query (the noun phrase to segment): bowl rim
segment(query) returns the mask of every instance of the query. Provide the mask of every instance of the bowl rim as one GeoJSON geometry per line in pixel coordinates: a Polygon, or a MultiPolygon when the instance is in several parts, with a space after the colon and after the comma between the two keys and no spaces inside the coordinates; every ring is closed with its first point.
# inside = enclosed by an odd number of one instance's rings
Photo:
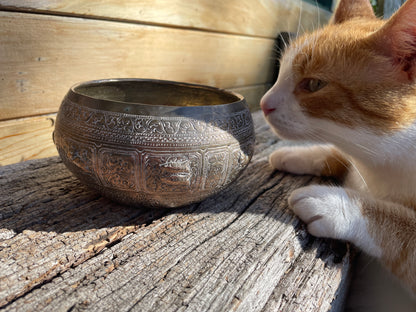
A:
{"type": "Polygon", "coordinates": [[[128,109],[132,107],[146,109],[156,108],[172,110],[183,108],[194,110],[207,109],[235,106],[239,106],[241,104],[247,105],[244,96],[236,92],[229,90],[200,84],[167,80],[140,78],[110,78],[106,79],[99,79],[80,82],[73,85],[68,92],[67,96],[75,102],[84,106],[123,113],[134,113],[135,109],[128,109]],[[131,102],[100,98],[85,94],[77,91],[77,88],[84,86],[95,85],[116,82],[147,82],[159,84],[174,85],[185,87],[203,89],[210,92],[227,94],[236,98],[236,101],[219,104],[187,106],[183,106],[164,104],[152,104],[136,102],[131,102]],[[113,104],[119,105],[119,109],[109,108],[113,104]]]}

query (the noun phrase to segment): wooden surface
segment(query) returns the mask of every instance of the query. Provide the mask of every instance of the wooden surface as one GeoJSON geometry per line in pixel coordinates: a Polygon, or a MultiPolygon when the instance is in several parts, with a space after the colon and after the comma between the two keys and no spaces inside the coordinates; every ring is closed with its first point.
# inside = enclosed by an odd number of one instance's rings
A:
{"type": "Polygon", "coordinates": [[[201,29],[217,32],[239,34],[260,37],[276,38],[280,32],[298,32],[299,17],[301,17],[302,30],[314,29],[321,23],[326,23],[330,17],[330,12],[319,10],[314,5],[298,0],[265,0],[261,1],[243,0],[195,0],[191,1],[177,0],[109,0],[105,1],[97,0],[42,0],[38,1],[24,0],[0,0],[0,8],[14,10],[33,12],[45,12],[49,14],[58,14],[80,16],[94,18],[131,21],[142,23],[188,28],[201,29]]]}
{"type": "Polygon", "coordinates": [[[153,78],[198,83],[226,88],[265,84],[271,82],[274,69],[274,61],[271,55],[274,45],[274,40],[261,38],[235,36],[197,31],[124,23],[42,15],[5,12],[0,12],[0,119],[9,119],[56,112],[69,87],[81,81],[96,79],[127,77],[153,78]]]}
{"type": "Polygon", "coordinates": [[[113,203],[80,184],[66,169],[57,157],[25,162],[0,168],[0,307],[7,311],[258,311],[341,311],[350,272],[351,254],[346,245],[327,240],[316,240],[307,234],[304,227],[288,209],[287,198],[291,191],[300,186],[319,181],[309,176],[293,176],[271,170],[267,161],[268,154],[280,144],[265,123],[260,113],[254,113],[257,137],[256,153],[249,166],[235,183],[219,194],[200,203],[179,209],[164,210],[124,207],[113,203]]]}
{"type": "MultiPolygon", "coordinates": [[[[58,155],[52,139],[52,135],[56,114],[49,114],[47,115],[0,121],[0,166],[6,165],[28,160],[54,156],[58,155]]],[[[242,94],[245,98],[250,108],[254,111],[259,109],[259,102],[261,97],[268,89],[271,85],[266,84],[262,85],[257,85],[239,88],[232,88],[229,90],[242,94]]]]}
{"type": "Polygon", "coordinates": [[[280,32],[300,32],[317,28],[329,20],[331,14],[303,1],[269,0],[256,1],[246,0],[197,0],[193,1],[177,0],[105,0],[51,0],[29,1],[0,0],[0,166],[26,160],[56,155],[50,134],[53,127],[48,125],[57,111],[63,97],[73,84],[86,80],[121,77],[152,78],[197,83],[231,89],[241,90],[251,107],[256,107],[261,96],[273,81],[277,73],[276,58],[276,38],[280,32]]]}
{"type": "Polygon", "coordinates": [[[52,140],[52,132],[53,132],[56,114],[47,115],[3,121],[0,121],[0,166],[32,159],[42,158],[57,155],[57,152],[52,140]]]}

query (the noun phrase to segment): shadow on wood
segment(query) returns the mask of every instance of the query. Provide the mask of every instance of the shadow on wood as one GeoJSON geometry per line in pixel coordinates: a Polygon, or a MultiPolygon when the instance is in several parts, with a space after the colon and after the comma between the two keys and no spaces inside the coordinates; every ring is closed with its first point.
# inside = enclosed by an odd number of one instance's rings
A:
{"type": "Polygon", "coordinates": [[[249,166],[235,183],[221,193],[200,203],[174,210],[163,210],[125,207],[113,203],[82,185],[69,172],[57,157],[27,162],[0,168],[0,259],[0,307],[21,311],[50,309],[57,306],[63,309],[88,310],[118,309],[144,311],[265,311],[275,310],[284,311],[340,311],[346,294],[352,254],[345,244],[312,238],[306,231],[303,224],[288,210],[287,197],[293,189],[312,183],[326,182],[309,176],[294,176],[274,171],[268,165],[267,156],[279,143],[263,120],[259,112],[254,115],[257,137],[256,152],[249,166]]]}

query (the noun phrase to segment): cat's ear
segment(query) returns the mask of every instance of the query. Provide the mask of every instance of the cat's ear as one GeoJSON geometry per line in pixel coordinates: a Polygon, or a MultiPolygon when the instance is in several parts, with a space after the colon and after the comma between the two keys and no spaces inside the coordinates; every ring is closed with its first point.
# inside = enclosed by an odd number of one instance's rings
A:
{"type": "Polygon", "coordinates": [[[331,24],[338,24],[350,20],[354,18],[375,18],[374,12],[369,0],[341,0],[337,7],[337,8],[331,20],[331,24]]]}
{"type": "Polygon", "coordinates": [[[385,55],[392,59],[395,65],[399,66],[402,73],[406,73],[409,80],[412,80],[416,78],[416,0],[408,0],[387,22],[382,28],[372,35],[376,48],[382,52],[385,55]]]}

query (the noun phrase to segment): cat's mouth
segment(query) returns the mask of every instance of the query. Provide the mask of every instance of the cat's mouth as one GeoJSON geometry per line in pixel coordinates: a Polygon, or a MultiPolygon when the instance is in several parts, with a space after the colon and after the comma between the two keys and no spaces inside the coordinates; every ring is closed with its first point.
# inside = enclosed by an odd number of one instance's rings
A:
{"type": "Polygon", "coordinates": [[[298,124],[289,120],[280,118],[272,118],[275,116],[268,115],[270,116],[266,116],[266,119],[270,125],[272,129],[280,138],[284,139],[288,139],[292,140],[297,139],[304,139],[304,135],[302,135],[298,129],[298,124]]]}
{"type": "Polygon", "coordinates": [[[269,108],[265,106],[260,107],[262,108],[265,118],[266,117],[277,109],[274,108],[269,108]]]}

